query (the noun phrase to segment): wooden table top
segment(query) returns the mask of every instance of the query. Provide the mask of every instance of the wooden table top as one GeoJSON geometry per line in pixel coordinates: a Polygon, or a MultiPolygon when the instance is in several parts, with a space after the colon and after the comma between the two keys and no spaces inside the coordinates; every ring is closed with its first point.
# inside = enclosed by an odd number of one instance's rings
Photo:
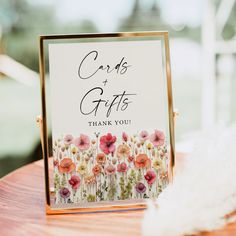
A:
{"type": "MultiPolygon", "coordinates": [[[[51,215],[47,216],[45,213],[44,194],[43,161],[41,160],[23,167],[11,173],[0,180],[0,236],[22,235],[27,236],[27,235],[42,236],[48,235],[51,236],[71,236],[75,235],[94,236],[112,236],[119,235],[137,236],[141,235],[141,223],[144,211],[115,212],[109,213],[72,214],[66,215],[51,215]]],[[[223,229],[214,232],[201,234],[201,236],[231,236],[236,235],[236,223],[228,226],[223,229]]]]}

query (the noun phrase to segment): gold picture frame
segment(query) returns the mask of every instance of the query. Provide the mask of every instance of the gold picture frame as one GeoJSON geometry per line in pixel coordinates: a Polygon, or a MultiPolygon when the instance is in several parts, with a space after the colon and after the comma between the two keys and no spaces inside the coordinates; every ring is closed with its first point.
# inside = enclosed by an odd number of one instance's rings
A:
{"type": "Polygon", "coordinates": [[[92,40],[101,39],[121,39],[128,40],[132,38],[138,39],[147,38],[155,38],[157,37],[163,39],[165,56],[164,54],[165,66],[165,73],[167,81],[168,112],[169,118],[168,124],[169,126],[169,138],[170,142],[169,159],[168,171],[169,181],[172,182],[173,176],[173,170],[175,163],[175,146],[174,123],[174,118],[176,113],[173,110],[172,85],[171,80],[170,57],[169,45],[168,32],[165,31],[161,32],[128,32],[93,34],[81,34],[59,35],[43,35],[39,36],[39,64],[40,70],[41,92],[41,98],[42,114],[37,120],[40,127],[42,150],[44,161],[45,188],[46,198],[46,214],[58,214],[69,213],[110,211],[121,210],[138,209],[142,209],[146,208],[146,203],[139,203],[131,204],[133,203],[128,203],[124,205],[116,205],[112,204],[103,206],[92,207],[74,208],[58,209],[52,208],[51,203],[51,195],[54,193],[50,187],[50,171],[49,162],[50,158],[49,151],[49,147],[47,123],[47,114],[46,91],[46,70],[45,47],[45,43],[46,43],[52,40],[71,40],[94,39],[92,40]]]}

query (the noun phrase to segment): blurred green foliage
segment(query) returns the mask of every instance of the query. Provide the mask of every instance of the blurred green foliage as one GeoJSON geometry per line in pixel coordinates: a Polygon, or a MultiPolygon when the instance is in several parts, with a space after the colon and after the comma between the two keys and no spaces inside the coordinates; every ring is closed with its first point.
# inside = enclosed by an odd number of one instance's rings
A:
{"type": "Polygon", "coordinates": [[[38,36],[44,34],[74,33],[75,32],[79,33],[90,32],[97,32],[97,28],[91,21],[87,20],[82,21],[77,23],[63,24],[58,21],[55,16],[55,10],[53,5],[49,5],[29,4],[29,2],[25,0],[0,0],[0,27],[2,27],[3,36],[2,37],[2,50],[6,52],[7,54],[28,67],[38,72],[38,36]]]}

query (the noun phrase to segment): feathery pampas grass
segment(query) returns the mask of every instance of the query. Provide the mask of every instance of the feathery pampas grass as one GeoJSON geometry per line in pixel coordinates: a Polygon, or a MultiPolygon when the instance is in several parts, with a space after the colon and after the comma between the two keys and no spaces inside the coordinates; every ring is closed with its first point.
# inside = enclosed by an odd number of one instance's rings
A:
{"type": "Polygon", "coordinates": [[[221,227],[230,221],[236,220],[233,218],[226,219],[225,215],[229,214],[236,210],[236,126],[229,128],[218,128],[207,134],[202,134],[198,141],[192,154],[186,158],[182,169],[176,173],[173,184],[168,186],[160,195],[157,201],[157,208],[153,203],[149,202],[149,206],[144,217],[142,231],[144,236],[177,236],[193,234],[203,231],[210,231],[221,227]]]}

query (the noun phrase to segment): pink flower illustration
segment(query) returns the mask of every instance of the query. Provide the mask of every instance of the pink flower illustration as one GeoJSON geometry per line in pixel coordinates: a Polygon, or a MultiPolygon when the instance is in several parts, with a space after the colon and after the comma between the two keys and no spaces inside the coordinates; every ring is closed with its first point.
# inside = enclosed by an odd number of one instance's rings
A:
{"type": "Polygon", "coordinates": [[[135,188],[138,193],[144,193],[146,190],[146,186],[142,183],[140,182],[136,184],[135,188]]]}
{"type": "Polygon", "coordinates": [[[70,178],[69,183],[72,187],[72,189],[76,189],[80,186],[81,180],[79,176],[74,175],[70,178]]]}
{"type": "Polygon", "coordinates": [[[146,141],[148,139],[149,135],[147,131],[143,130],[142,132],[141,130],[139,137],[141,141],[146,141]]]}
{"type": "Polygon", "coordinates": [[[58,160],[54,160],[53,163],[54,167],[58,167],[59,165],[59,161],[58,160]]]}
{"type": "Polygon", "coordinates": [[[144,176],[148,184],[151,185],[155,182],[156,178],[156,173],[154,171],[150,170],[148,171],[147,172],[145,176],[144,176]]]}
{"type": "Polygon", "coordinates": [[[111,175],[115,173],[116,169],[113,165],[112,166],[111,164],[107,166],[106,169],[106,173],[109,175],[111,175]]]}
{"type": "Polygon", "coordinates": [[[154,130],[156,131],[150,136],[150,140],[154,146],[155,147],[163,145],[165,141],[165,136],[163,132],[158,130],[154,130]]]}
{"type": "Polygon", "coordinates": [[[125,142],[129,141],[128,140],[128,136],[124,131],[122,134],[122,140],[125,142]]]}
{"type": "Polygon", "coordinates": [[[127,164],[124,162],[121,163],[117,165],[117,170],[118,172],[122,172],[122,173],[126,172],[128,168],[127,169],[127,164]]]}
{"type": "Polygon", "coordinates": [[[114,143],[116,142],[116,138],[114,135],[113,137],[111,133],[108,133],[108,134],[101,137],[100,140],[100,148],[105,154],[109,154],[114,152],[115,150],[115,145],[114,143]]]}
{"type": "Polygon", "coordinates": [[[62,188],[61,188],[59,192],[61,197],[65,199],[69,197],[71,193],[70,192],[68,188],[64,187],[62,188]]]}
{"type": "Polygon", "coordinates": [[[133,162],[134,160],[134,156],[129,155],[128,158],[128,162],[133,162]]]}
{"type": "Polygon", "coordinates": [[[73,143],[73,139],[74,139],[72,135],[69,134],[65,136],[64,139],[64,143],[67,145],[69,145],[73,143]]]}
{"type": "Polygon", "coordinates": [[[88,136],[83,134],[82,133],[79,137],[74,139],[74,143],[76,147],[77,146],[81,151],[87,150],[89,148],[90,144],[90,140],[88,136]]]}

